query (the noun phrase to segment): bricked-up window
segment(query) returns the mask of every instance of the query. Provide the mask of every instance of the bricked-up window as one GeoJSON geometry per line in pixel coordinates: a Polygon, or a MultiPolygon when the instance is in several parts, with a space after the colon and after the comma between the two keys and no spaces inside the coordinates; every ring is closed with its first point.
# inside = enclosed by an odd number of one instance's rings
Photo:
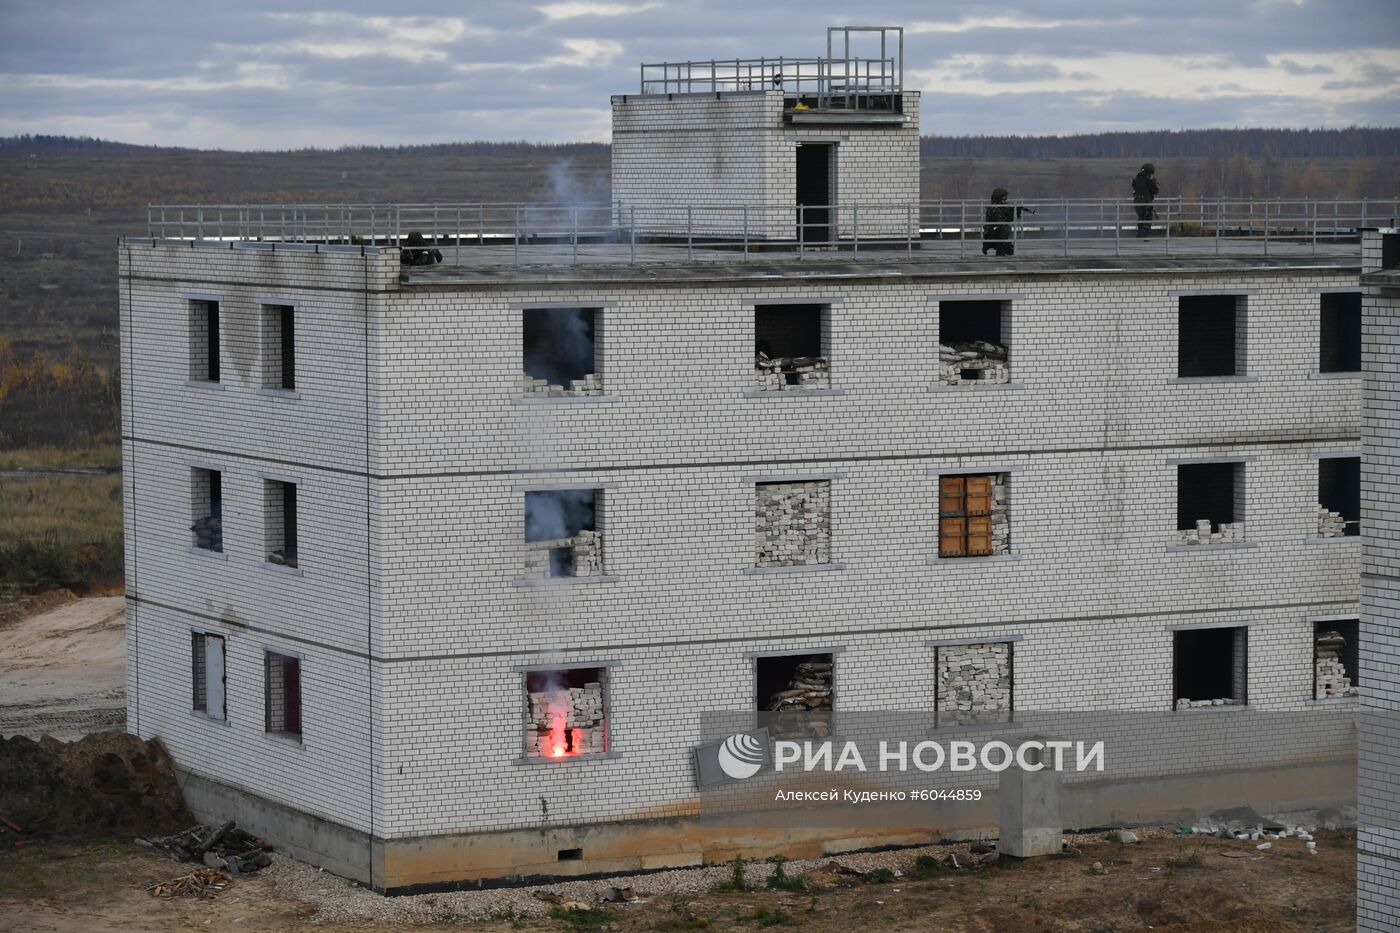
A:
{"type": "Polygon", "coordinates": [[[593,754],[605,754],[608,750],[608,670],[602,666],[531,671],[524,673],[525,727],[524,742],[526,758],[560,759],[593,754]]]}
{"type": "Polygon", "coordinates": [[[188,324],[189,342],[189,378],[196,381],[220,382],[220,303],[214,300],[190,300],[188,324]]]}
{"type": "Polygon", "coordinates": [[[222,491],[222,471],[202,468],[191,468],[191,508],[193,545],[197,548],[217,552],[223,552],[222,513],[223,498],[222,491]]]}
{"type": "Polygon", "coordinates": [[[192,685],[193,689],[193,710],[204,713],[213,719],[226,719],[225,700],[226,690],[225,639],[221,636],[198,632],[191,634],[192,685]]]}
{"type": "Polygon", "coordinates": [[[261,310],[262,324],[262,351],[263,387],[273,389],[296,390],[296,335],[294,307],[286,305],[264,305],[261,310]]]}
{"type": "Polygon", "coordinates": [[[1361,462],[1359,457],[1325,457],[1318,460],[1318,522],[1317,535],[1324,537],[1356,536],[1360,534],[1360,483],[1361,462]]]}
{"type": "Polygon", "coordinates": [[[775,391],[790,389],[830,387],[830,306],[822,304],[755,305],[754,321],[755,351],[755,376],[757,388],[775,391]]]}
{"type": "Polygon", "coordinates": [[[1008,722],[1012,719],[1014,682],[1013,673],[1014,650],[1011,642],[988,642],[971,644],[940,646],[935,647],[936,692],[935,697],[936,722],[938,726],[982,724],[1008,722]]]}
{"type": "Polygon", "coordinates": [[[834,657],[830,652],[789,655],[755,657],[755,699],[758,712],[758,726],[769,730],[770,738],[823,739],[830,735],[835,698],[834,657]]]}
{"type": "Polygon", "coordinates": [[[298,486],[295,482],[275,480],[264,480],[264,515],[265,547],[268,563],[296,568],[298,564],[298,486]]]}
{"type": "Polygon", "coordinates": [[[301,739],[302,734],[301,658],[295,656],[266,650],[264,663],[265,683],[265,732],[301,739]]]}
{"type": "Polygon", "coordinates": [[[938,481],[938,553],[940,558],[989,556],[1009,553],[1008,475],[1004,473],[967,475],[941,476],[938,481]]]}
{"type": "Polygon", "coordinates": [[[1240,376],[1245,374],[1247,332],[1246,295],[1197,295],[1180,297],[1178,315],[1178,376],[1184,378],[1240,376]]]}
{"type": "Polygon", "coordinates": [[[756,529],[755,535],[756,567],[780,567],[831,563],[830,514],[830,482],[826,480],[802,481],[756,483],[755,490],[756,529]]]}
{"type": "Polygon", "coordinates": [[[1181,463],[1177,467],[1177,543],[1188,544],[1227,543],[1244,540],[1245,463],[1181,463]]]}
{"type": "Polygon", "coordinates": [[[603,538],[601,524],[603,500],[603,489],[562,489],[525,492],[524,500],[525,512],[524,534],[525,550],[523,575],[525,579],[557,577],[593,577],[603,573],[603,538]]]}
{"type": "Polygon", "coordinates": [[[944,384],[961,385],[976,383],[1006,383],[1010,381],[1008,347],[1011,328],[1011,302],[998,300],[958,300],[939,302],[939,381],[944,384]]]}
{"type": "Polygon", "coordinates": [[[523,365],[518,387],[522,393],[555,397],[594,396],[603,393],[598,356],[601,316],[596,308],[534,308],[524,310],[522,320],[523,365]]]}
{"type": "Polygon", "coordinates": [[[1320,305],[1320,351],[1319,372],[1359,372],[1361,368],[1361,320],[1362,302],[1360,292],[1322,293],[1320,305]]]}
{"type": "Polygon", "coordinates": [[[1358,666],[1359,619],[1345,620],[1320,621],[1314,622],[1314,699],[1334,699],[1358,696],[1358,666]]]}
{"type": "Polygon", "coordinates": [[[1239,705],[1247,703],[1248,630],[1245,626],[1174,631],[1173,669],[1175,708],[1180,709],[1228,705],[1239,705]]]}

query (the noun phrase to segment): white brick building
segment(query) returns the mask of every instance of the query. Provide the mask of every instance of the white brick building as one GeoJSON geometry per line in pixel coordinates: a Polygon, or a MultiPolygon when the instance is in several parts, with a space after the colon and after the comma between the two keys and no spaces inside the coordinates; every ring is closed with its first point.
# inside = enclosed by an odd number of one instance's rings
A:
{"type": "MultiPolygon", "coordinates": [[[[814,827],[709,827],[700,819],[694,753],[706,711],[754,711],[799,680],[807,708],[827,716],[889,710],[1011,718],[1035,711],[1124,711],[1182,724],[1249,711],[1179,709],[1202,703],[1292,713],[1326,708],[1331,736],[1290,750],[1283,738],[1221,753],[1142,741],[1124,776],[1216,793],[1170,801],[1085,791],[1072,815],[1083,822],[1164,818],[1191,806],[1337,804],[1353,799],[1353,698],[1318,699],[1318,635],[1340,629],[1354,654],[1360,548],[1356,528],[1350,465],[1360,454],[1361,378],[1349,358],[1361,268],[1357,245],[1269,256],[1257,249],[1076,255],[976,262],[886,233],[888,252],[768,253],[760,264],[658,244],[638,263],[614,240],[599,262],[558,262],[558,245],[439,242],[449,261],[432,269],[401,265],[398,240],[300,242],[158,236],[121,244],[130,730],[167,743],[198,813],[233,817],[315,862],[386,891],[506,878],[656,868],[749,853],[805,853],[927,838],[996,822],[985,808],[855,836],[814,827]],[[992,343],[998,377],[948,372],[949,346],[992,343]],[[977,682],[955,680],[969,656],[982,666],[977,682]]],[[[842,162],[839,202],[916,200],[917,122],[857,127],[891,134],[898,159],[842,162]]],[[[695,185],[725,184],[728,202],[771,203],[796,144],[782,124],[783,94],[765,91],[716,107],[753,107],[776,126],[740,128],[787,152],[749,183],[722,172],[695,185]]],[[[655,207],[667,179],[641,179],[647,145],[618,137],[618,199],[655,207]]],[[[620,126],[649,110],[679,122],[697,103],[654,97],[614,104],[620,126]]]]}

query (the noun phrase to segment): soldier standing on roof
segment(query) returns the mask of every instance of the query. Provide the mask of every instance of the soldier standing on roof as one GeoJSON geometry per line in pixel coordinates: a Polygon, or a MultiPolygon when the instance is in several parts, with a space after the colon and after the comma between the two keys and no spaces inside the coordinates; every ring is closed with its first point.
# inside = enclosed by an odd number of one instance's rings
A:
{"type": "Polygon", "coordinates": [[[1150,235],[1151,226],[1150,221],[1156,219],[1157,215],[1152,203],[1159,190],[1159,186],[1155,176],[1155,166],[1151,163],[1145,163],[1132,181],[1133,198],[1138,219],[1137,236],[1143,238],[1150,235]]]}
{"type": "Polygon", "coordinates": [[[985,256],[990,249],[998,256],[1014,255],[1014,246],[1012,230],[1012,223],[1024,213],[1035,213],[1032,209],[1018,205],[1013,207],[1007,203],[1009,192],[1004,188],[998,187],[992,192],[990,205],[986,208],[984,216],[985,223],[983,237],[982,252],[985,256]]]}

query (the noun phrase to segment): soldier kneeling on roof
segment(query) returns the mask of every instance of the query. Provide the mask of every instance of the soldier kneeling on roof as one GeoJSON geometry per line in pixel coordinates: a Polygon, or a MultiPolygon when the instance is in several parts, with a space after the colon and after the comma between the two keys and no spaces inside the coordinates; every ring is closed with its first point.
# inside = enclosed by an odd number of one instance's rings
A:
{"type": "Polygon", "coordinates": [[[409,233],[406,238],[406,246],[410,248],[401,249],[400,256],[401,265],[426,266],[442,262],[443,257],[441,251],[435,248],[427,248],[430,244],[420,232],[415,231],[409,233]]]}

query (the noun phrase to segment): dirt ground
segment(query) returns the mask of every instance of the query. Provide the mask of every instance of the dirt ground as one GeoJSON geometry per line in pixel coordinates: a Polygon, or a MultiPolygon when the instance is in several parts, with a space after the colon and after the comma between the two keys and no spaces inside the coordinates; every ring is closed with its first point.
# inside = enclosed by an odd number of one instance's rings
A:
{"type": "Polygon", "coordinates": [[[46,734],[69,741],[93,732],[125,726],[124,599],[120,597],[83,598],[0,627],[0,736],[22,735],[34,739],[46,734]]]}
{"type": "MultiPolygon", "coordinates": [[[[886,931],[1082,931],[1088,933],[1150,929],[1172,931],[1344,931],[1354,929],[1354,835],[1346,833],[1321,833],[1316,857],[1307,854],[1298,839],[1276,840],[1271,851],[1258,852],[1254,843],[1163,835],[1125,846],[1102,839],[1082,843],[1078,855],[1031,860],[1018,867],[989,867],[974,871],[937,871],[918,878],[912,853],[902,876],[883,882],[835,877],[802,891],[758,889],[648,898],[645,876],[632,881],[643,901],[571,913],[556,908],[546,917],[507,916],[474,922],[428,922],[412,928],[425,931],[469,928],[484,931],[608,930],[619,931],[803,929],[821,933],[877,928],[886,931]]],[[[225,889],[205,898],[156,899],[142,889],[149,883],[182,875],[191,868],[133,846],[114,842],[81,846],[33,845],[0,853],[0,929],[61,932],[94,930],[177,931],[196,929],[266,931],[317,930],[327,933],[366,933],[406,928],[402,921],[319,921],[330,897],[342,914],[371,894],[302,866],[233,879],[225,889]]]]}

